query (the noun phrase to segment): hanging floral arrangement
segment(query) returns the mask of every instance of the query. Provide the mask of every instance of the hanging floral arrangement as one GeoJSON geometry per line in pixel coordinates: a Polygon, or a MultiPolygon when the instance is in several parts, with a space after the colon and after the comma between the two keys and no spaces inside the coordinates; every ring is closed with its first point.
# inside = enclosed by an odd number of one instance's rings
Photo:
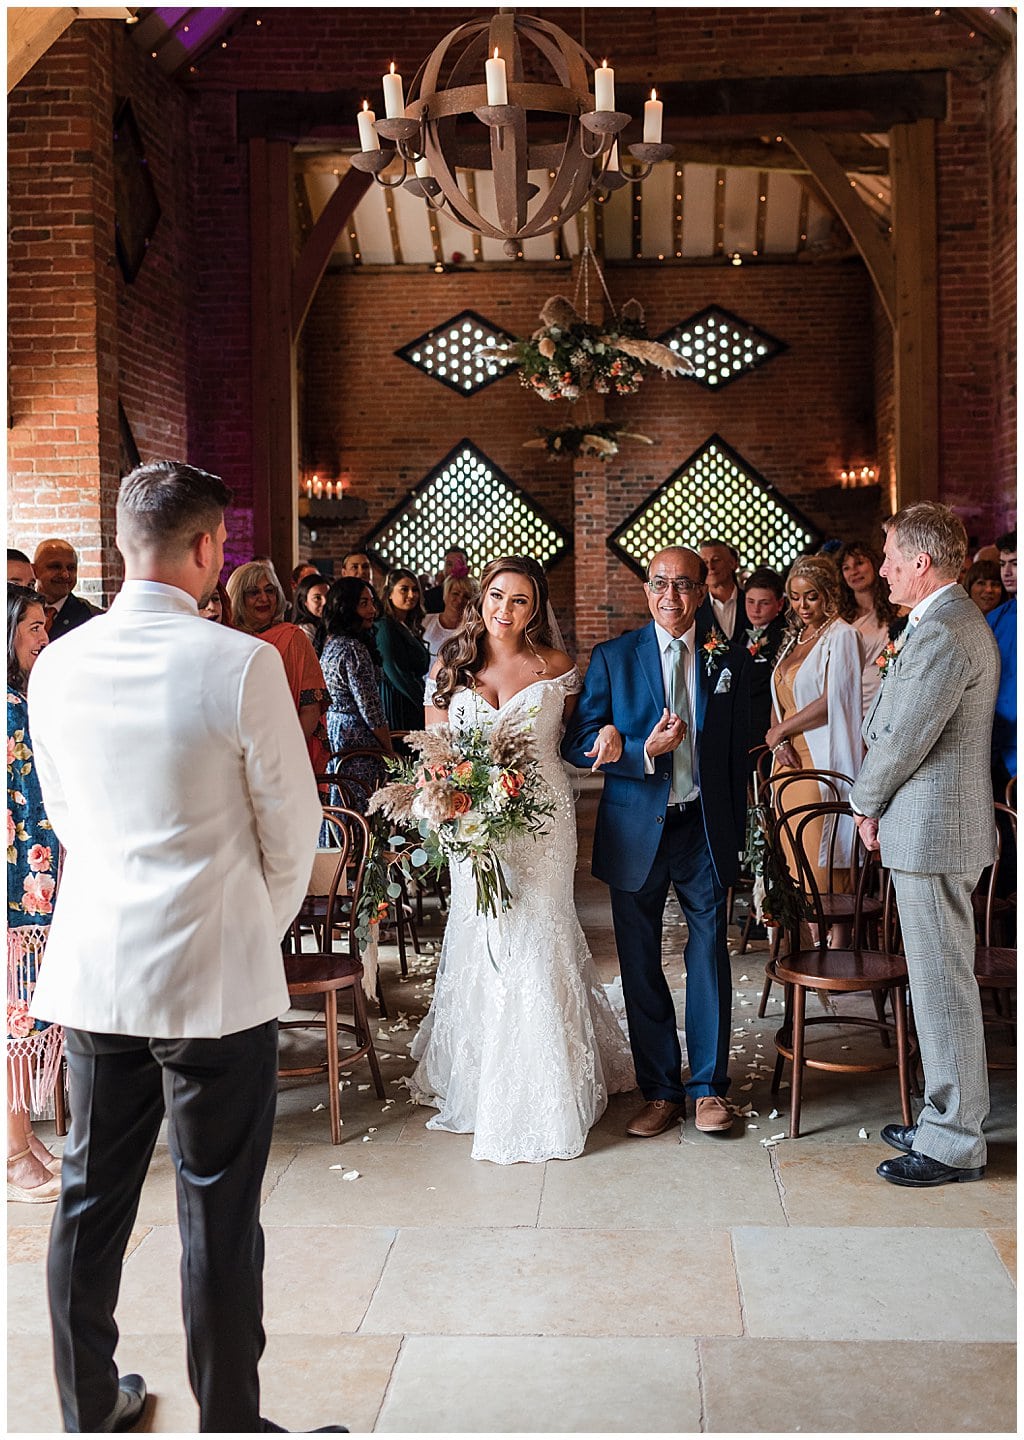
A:
{"type": "Polygon", "coordinates": [[[551,460],[566,457],[591,457],[605,462],[617,455],[622,441],[633,440],[649,445],[654,443],[650,437],[639,433],[626,431],[619,424],[612,422],[596,422],[591,424],[550,429],[538,428],[538,434],[541,438],[524,442],[524,448],[545,448],[551,460]]]}
{"type": "Polygon", "coordinates": [[[629,395],[639,390],[647,366],[669,374],[685,373],[694,367],[677,352],[648,338],[643,308],[635,299],[626,302],[618,316],[613,315],[608,324],[596,325],[579,314],[573,303],[561,295],[548,298],[540,314],[543,325],[529,338],[504,346],[489,346],[478,352],[484,358],[506,364],[519,364],[519,381],[546,401],[564,400],[574,402],[587,390],[604,395],[629,395]]]}

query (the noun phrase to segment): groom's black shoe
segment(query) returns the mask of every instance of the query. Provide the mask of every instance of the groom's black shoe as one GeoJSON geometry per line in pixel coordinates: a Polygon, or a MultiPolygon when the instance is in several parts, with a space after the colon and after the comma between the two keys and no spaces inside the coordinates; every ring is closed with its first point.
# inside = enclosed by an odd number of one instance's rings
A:
{"type": "Polygon", "coordinates": [[[104,1422],[96,1428],[100,1432],[123,1432],[133,1429],[142,1417],[147,1395],[145,1380],[139,1374],[129,1374],[120,1377],[117,1401],[113,1410],[104,1422]]]}
{"type": "Polygon", "coordinates": [[[685,1105],[662,1099],[657,1099],[647,1103],[632,1119],[626,1129],[626,1135],[642,1138],[649,1138],[660,1134],[667,1130],[678,1120],[685,1116],[685,1105]]]}
{"type": "Polygon", "coordinates": [[[913,1151],[885,1161],[877,1167],[877,1174],[888,1181],[901,1186],[926,1187],[952,1183],[979,1180],[985,1175],[985,1166],[966,1168],[948,1166],[921,1153],[913,1151]]]}
{"type": "Polygon", "coordinates": [[[883,1141],[892,1148],[907,1153],[912,1152],[918,1126],[902,1126],[891,1124],[883,1127],[880,1133],[883,1141]]]}

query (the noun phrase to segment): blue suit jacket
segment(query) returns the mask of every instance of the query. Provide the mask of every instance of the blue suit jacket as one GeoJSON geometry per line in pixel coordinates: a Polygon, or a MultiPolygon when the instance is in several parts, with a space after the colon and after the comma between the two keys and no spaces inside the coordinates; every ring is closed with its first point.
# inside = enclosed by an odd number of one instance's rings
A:
{"type": "MultiPolygon", "coordinates": [[[[662,835],[671,780],[671,754],[655,757],[653,774],[645,775],[643,746],[667,705],[654,621],[643,628],[597,646],[592,654],[583,691],[562,745],[563,757],[583,769],[593,763],[586,755],[602,725],[612,722],[624,738],[622,759],[602,767],[604,786],[595,828],[592,868],[595,877],[627,892],[640,889],[649,875],[662,835]]],[[[710,675],[700,646],[709,630],[697,620],[697,671],[695,767],[706,834],[719,882],[726,888],[736,878],[745,837],[750,735],[750,657],[744,646],[732,644],[718,656],[710,675]]]]}

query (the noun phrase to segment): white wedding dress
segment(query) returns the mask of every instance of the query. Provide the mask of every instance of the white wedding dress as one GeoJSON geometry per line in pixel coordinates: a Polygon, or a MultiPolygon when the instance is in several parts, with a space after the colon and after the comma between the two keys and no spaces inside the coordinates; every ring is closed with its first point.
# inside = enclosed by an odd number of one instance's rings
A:
{"type": "Polygon", "coordinates": [[[608,1094],[636,1087],[630,1050],[601,985],[576,914],[573,891],[577,844],[572,787],[559,753],[564,699],[582,688],[576,668],[562,677],[535,681],[497,710],[472,690],[458,690],[447,715],[453,729],[488,728],[515,709],[532,713],[535,750],[542,777],[557,803],[541,834],[516,837],[500,852],[513,904],[496,918],[477,915],[473,871],[466,861],[451,866],[451,904],[432,1005],[410,1049],[418,1065],[410,1083],[413,1099],[439,1109],[427,1128],[474,1134],[472,1157],[503,1164],[573,1158],[582,1152],[589,1131],[606,1107],[608,1094]]]}

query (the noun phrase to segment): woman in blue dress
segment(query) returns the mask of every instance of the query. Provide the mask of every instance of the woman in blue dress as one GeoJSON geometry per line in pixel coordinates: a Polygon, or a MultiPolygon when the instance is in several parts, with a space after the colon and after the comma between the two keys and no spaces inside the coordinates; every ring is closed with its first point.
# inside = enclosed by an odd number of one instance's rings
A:
{"type": "Polygon", "coordinates": [[[326,719],[331,752],[355,749],[380,750],[381,760],[360,756],[339,767],[343,776],[353,783],[353,801],[362,812],[369,795],[380,785],[384,776],[383,756],[393,754],[393,747],[380,696],[380,660],[374,641],[373,628],[378,609],[372,590],[364,581],[345,576],[332,584],[323,614],[326,635],[320,663],[331,700],[326,719]]]}
{"type": "Polygon", "coordinates": [[[18,586],[8,585],[7,787],[8,955],[7,1024],[8,1136],[7,1199],[27,1203],[55,1201],[60,1193],[60,1162],[33,1132],[30,1111],[42,1109],[58,1081],[62,1048],[62,1028],[32,1018],[29,1008],[52,913],[60,848],[44,809],[29,736],[26,694],[29,672],[48,641],[42,604],[37,593],[18,586]]]}
{"type": "Polygon", "coordinates": [[[382,662],[381,698],[388,725],[395,731],[421,730],[424,725],[424,700],[425,680],[430,664],[429,648],[422,638],[423,612],[422,595],[417,577],[410,570],[398,569],[388,575],[384,590],[383,613],[376,625],[375,634],[382,662]]]}

